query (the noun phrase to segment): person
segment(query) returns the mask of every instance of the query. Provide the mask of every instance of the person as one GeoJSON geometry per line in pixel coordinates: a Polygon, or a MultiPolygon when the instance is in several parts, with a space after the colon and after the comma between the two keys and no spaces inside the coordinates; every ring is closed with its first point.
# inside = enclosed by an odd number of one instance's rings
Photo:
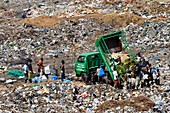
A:
{"type": "Polygon", "coordinates": [[[153,84],[153,74],[152,69],[153,69],[151,64],[149,64],[149,71],[148,69],[149,74],[148,72],[149,76],[147,77],[149,77],[149,81],[150,85],[153,84]]]}
{"type": "Polygon", "coordinates": [[[77,87],[74,87],[73,89],[73,93],[74,95],[78,95],[79,93],[77,87]]]}
{"type": "Polygon", "coordinates": [[[132,77],[130,73],[128,76],[128,83],[129,89],[132,89],[132,77]]]}
{"type": "Polygon", "coordinates": [[[156,84],[159,85],[160,85],[160,72],[158,68],[157,71],[157,77],[156,84]]]}
{"type": "Polygon", "coordinates": [[[28,78],[30,82],[31,84],[32,82],[32,76],[33,72],[32,63],[32,59],[28,59],[28,67],[29,71],[28,74],[28,78]]]}
{"type": "Polygon", "coordinates": [[[118,74],[115,68],[113,69],[114,81],[114,87],[118,88],[118,74]]]}
{"type": "Polygon", "coordinates": [[[105,75],[106,75],[104,71],[104,67],[100,66],[101,67],[97,69],[98,81],[98,83],[102,83],[102,80],[105,75]]]}
{"type": "Polygon", "coordinates": [[[143,79],[144,75],[144,72],[142,70],[140,74],[140,78],[141,88],[145,87],[144,86],[144,77],[143,79]]]}
{"type": "Polygon", "coordinates": [[[98,82],[98,77],[97,72],[94,72],[92,77],[92,81],[95,86],[96,82],[98,82]]]}
{"type": "Polygon", "coordinates": [[[28,60],[28,64],[29,72],[30,70],[33,74],[32,62],[32,59],[29,58],[28,60]]]}
{"type": "Polygon", "coordinates": [[[144,86],[149,86],[149,82],[148,77],[149,75],[146,73],[145,72],[143,77],[144,81],[144,86]]]}
{"type": "Polygon", "coordinates": [[[158,74],[156,68],[154,68],[156,67],[152,68],[151,72],[152,72],[153,79],[153,83],[156,84],[157,80],[156,82],[158,74]]]}
{"type": "Polygon", "coordinates": [[[24,73],[25,77],[25,82],[26,84],[28,79],[29,80],[31,84],[31,81],[28,77],[29,67],[28,69],[28,64],[26,64],[28,63],[24,64],[22,68],[23,68],[24,73]]]}
{"type": "Polygon", "coordinates": [[[140,78],[138,74],[135,79],[135,89],[137,89],[138,90],[140,82],[140,78]]]}
{"type": "Polygon", "coordinates": [[[142,58],[142,60],[140,64],[142,67],[146,67],[146,66],[148,62],[144,59],[146,58],[142,58]]]}
{"type": "Polygon", "coordinates": [[[38,61],[37,66],[38,64],[38,71],[40,76],[42,77],[42,76],[44,72],[44,71],[43,58],[42,58],[38,61]]]}
{"type": "Polygon", "coordinates": [[[100,77],[98,76],[100,71],[100,68],[97,68],[96,72],[96,76],[95,77],[96,81],[95,82],[99,83],[100,81],[100,77]]]}
{"type": "Polygon", "coordinates": [[[60,68],[61,70],[61,80],[62,82],[65,78],[65,65],[64,67],[65,61],[63,60],[62,59],[60,68]]]}
{"type": "Polygon", "coordinates": [[[139,53],[137,53],[136,57],[137,55],[137,61],[140,62],[141,60],[141,54],[139,53]]]}

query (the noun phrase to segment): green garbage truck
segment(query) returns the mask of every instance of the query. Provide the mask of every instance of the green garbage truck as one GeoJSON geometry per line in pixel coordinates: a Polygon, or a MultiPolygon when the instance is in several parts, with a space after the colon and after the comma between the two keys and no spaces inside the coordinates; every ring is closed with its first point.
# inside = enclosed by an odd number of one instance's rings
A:
{"type": "Polygon", "coordinates": [[[75,63],[75,71],[77,76],[82,77],[83,81],[84,80],[96,72],[98,68],[102,66],[107,74],[111,80],[112,81],[114,81],[114,76],[113,71],[117,71],[121,78],[122,76],[122,75],[126,73],[129,69],[129,64],[127,64],[131,61],[133,61],[134,64],[135,62],[135,56],[129,45],[128,40],[127,42],[125,34],[123,31],[117,30],[115,32],[101,36],[96,40],[95,46],[96,46],[98,51],[96,52],[84,53],[79,55],[76,62],[75,63]],[[126,62],[129,61],[128,63],[126,62]]]}

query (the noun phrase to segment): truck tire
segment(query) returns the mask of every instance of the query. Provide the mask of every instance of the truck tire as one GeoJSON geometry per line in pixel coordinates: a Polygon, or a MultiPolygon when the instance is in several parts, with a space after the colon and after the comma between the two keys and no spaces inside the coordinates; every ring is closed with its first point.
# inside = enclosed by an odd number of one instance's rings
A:
{"type": "Polygon", "coordinates": [[[82,82],[83,80],[84,82],[87,81],[87,74],[85,73],[81,73],[82,82]]]}
{"type": "Polygon", "coordinates": [[[80,77],[80,75],[78,74],[76,74],[76,77],[80,77]]]}

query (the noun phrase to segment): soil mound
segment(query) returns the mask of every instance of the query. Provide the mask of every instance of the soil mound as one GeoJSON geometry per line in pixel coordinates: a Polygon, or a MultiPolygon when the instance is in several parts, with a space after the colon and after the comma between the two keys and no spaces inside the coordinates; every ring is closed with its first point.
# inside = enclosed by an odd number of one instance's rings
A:
{"type": "Polygon", "coordinates": [[[68,19],[72,19],[89,18],[95,18],[97,22],[98,21],[103,21],[105,23],[110,23],[114,25],[116,25],[116,27],[125,26],[129,24],[130,23],[138,24],[142,24],[144,21],[144,19],[139,16],[129,13],[121,14],[113,13],[109,13],[111,14],[94,14],[82,16],[80,17],[81,16],[69,18],[59,18],[56,16],[43,16],[35,18],[27,18],[23,20],[22,19],[22,23],[25,23],[34,25],[39,26],[51,27],[55,25],[56,25],[56,24],[68,19]]]}
{"type": "Polygon", "coordinates": [[[139,97],[135,97],[133,98],[120,101],[117,101],[113,100],[107,101],[99,106],[96,110],[96,112],[99,112],[97,113],[105,111],[107,109],[109,109],[119,107],[124,108],[125,106],[129,106],[134,108],[139,111],[148,111],[152,106],[153,108],[154,102],[152,101],[148,98],[144,96],[137,96],[139,97]]]}

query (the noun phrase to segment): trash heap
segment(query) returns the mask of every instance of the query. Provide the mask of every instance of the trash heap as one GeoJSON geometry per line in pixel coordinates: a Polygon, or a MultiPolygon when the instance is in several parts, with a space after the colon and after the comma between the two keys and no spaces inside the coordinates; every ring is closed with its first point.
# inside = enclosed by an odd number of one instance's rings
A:
{"type": "Polygon", "coordinates": [[[35,84],[23,85],[20,84],[14,87],[14,84],[6,84],[7,90],[2,90],[0,96],[1,96],[0,103],[0,112],[26,112],[30,111],[35,112],[86,112],[90,113],[97,112],[110,112],[108,111],[117,112],[124,112],[122,111],[137,112],[145,111],[154,112],[166,112],[170,111],[169,104],[170,99],[169,91],[165,87],[170,85],[169,78],[165,78],[168,80],[163,80],[162,85],[164,86],[156,86],[154,85],[150,88],[145,87],[140,90],[131,91],[124,88],[123,90],[118,90],[111,86],[107,84],[86,85],[86,84],[79,82],[71,81],[73,82],[67,83],[68,82],[61,83],[59,80],[51,82],[44,82],[39,84],[35,84]]]}
{"type": "Polygon", "coordinates": [[[144,0],[137,1],[133,0],[123,1],[125,0],[78,0],[74,1],[70,0],[31,0],[27,1],[23,0],[4,0],[0,2],[0,92],[0,112],[26,112],[30,111],[35,112],[84,112],[88,113],[95,112],[132,112],[140,112],[144,111],[149,112],[170,112],[170,97],[169,89],[170,83],[170,79],[169,75],[170,71],[170,51],[169,47],[170,21],[169,3],[164,3],[152,2],[144,0]],[[12,69],[16,69],[20,70],[22,65],[26,62],[26,58],[32,58],[33,62],[33,68],[36,74],[37,68],[36,64],[40,57],[43,56],[45,65],[55,66],[59,67],[58,63],[64,58],[66,62],[66,73],[74,77],[74,64],[79,54],[93,51],[97,51],[94,43],[99,36],[115,31],[116,29],[120,29],[124,31],[132,49],[136,53],[140,52],[142,56],[147,57],[147,60],[155,67],[159,68],[161,73],[161,86],[156,86],[154,85],[149,88],[145,87],[139,90],[132,91],[125,88],[125,87],[121,90],[116,89],[107,84],[88,85],[83,83],[72,80],[71,83],[63,82],[56,80],[34,84],[25,85],[22,78],[8,77],[5,72],[12,69]],[[73,93],[77,87],[78,93],[73,93]]]}
{"type": "Polygon", "coordinates": [[[169,40],[169,33],[170,21],[162,21],[158,22],[152,21],[150,22],[146,22],[142,25],[140,26],[136,25],[132,25],[134,27],[130,27],[131,25],[130,25],[126,27],[125,28],[126,33],[127,37],[129,37],[131,47],[137,52],[141,52],[144,56],[146,56],[149,61],[153,66],[158,67],[166,67],[167,64],[168,66],[169,59],[170,61],[169,56],[170,56],[168,46],[170,45],[169,40]]]}
{"type": "MultiPolygon", "coordinates": [[[[8,25],[2,24],[2,27],[0,26],[3,38],[4,38],[1,42],[1,65],[15,64],[16,65],[25,61],[20,59],[31,57],[34,59],[43,55],[48,58],[54,59],[55,61],[59,54],[63,54],[67,56],[72,60],[68,61],[69,65],[74,63],[75,59],[79,54],[92,51],[96,51],[94,44],[96,40],[100,35],[104,34],[109,33],[116,29],[110,24],[103,23],[100,21],[96,23],[94,18],[89,19],[70,20],[67,20],[59,24],[55,28],[39,27],[34,26],[28,27],[23,26],[25,25],[20,25],[12,24],[8,25]]],[[[136,52],[141,52],[151,61],[153,61],[153,64],[157,64],[162,63],[160,64],[164,66],[168,64],[169,58],[169,48],[168,50],[169,42],[169,24],[170,24],[168,20],[158,22],[156,21],[147,21],[143,23],[145,24],[139,25],[135,24],[131,24],[121,28],[123,30],[124,30],[130,43],[132,48],[134,47],[136,52]],[[152,37],[152,40],[149,38],[152,37]]]]}
{"type": "Polygon", "coordinates": [[[19,1],[17,0],[11,1],[7,0],[3,0],[0,8],[1,12],[0,17],[4,18],[9,17],[20,17],[24,18],[29,17],[33,18],[31,17],[45,16],[43,15],[50,16],[56,16],[60,18],[65,17],[70,18],[68,17],[82,16],[88,14],[108,13],[119,12],[117,13],[126,12],[131,12],[138,15],[149,18],[156,17],[160,16],[167,17],[167,15],[170,11],[168,7],[169,7],[169,4],[161,3],[154,1],[150,1],[142,0],[138,1],[134,0],[85,0],[87,1],[79,0],[74,1],[70,0],[59,0],[55,1],[47,0],[35,0],[37,1],[31,0],[26,2],[23,0],[19,1]],[[142,7],[145,6],[147,7],[142,7]]]}

